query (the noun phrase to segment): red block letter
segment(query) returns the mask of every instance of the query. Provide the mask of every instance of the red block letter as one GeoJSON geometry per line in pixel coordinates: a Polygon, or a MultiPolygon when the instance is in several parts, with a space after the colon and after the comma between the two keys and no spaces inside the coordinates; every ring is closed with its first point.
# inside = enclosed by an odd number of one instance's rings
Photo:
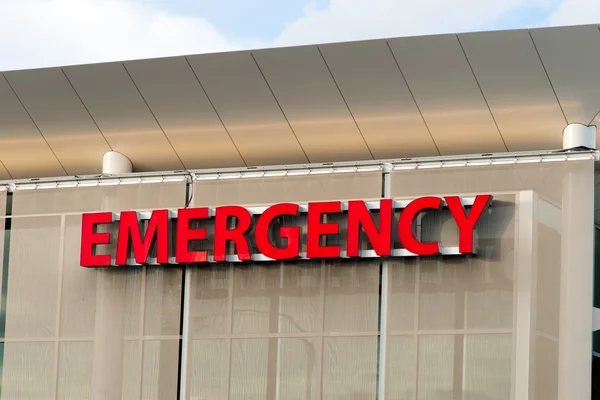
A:
{"type": "Polygon", "coordinates": [[[187,208],[187,209],[178,209],[177,233],[176,246],[176,263],[194,263],[207,262],[207,251],[189,251],[189,242],[193,240],[206,240],[206,229],[202,228],[196,229],[190,229],[189,224],[191,220],[208,218],[208,208],[187,208]]]}
{"type": "Polygon", "coordinates": [[[371,214],[363,201],[349,201],[348,206],[347,248],[347,255],[350,257],[358,257],[359,251],[360,227],[362,227],[369,241],[378,256],[389,256],[391,252],[391,232],[392,210],[392,201],[387,199],[380,201],[380,214],[379,231],[376,226],[371,214]]]}
{"type": "Polygon", "coordinates": [[[111,239],[109,232],[99,233],[95,233],[95,226],[98,224],[108,224],[112,222],[112,212],[100,212],[102,213],[84,214],[82,216],[81,247],[80,256],[80,265],[84,267],[109,266],[111,261],[110,255],[93,255],[94,245],[105,244],[110,244],[111,239]]]}
{"type": "Polygon", "coordinates": [[[121,212],[119,230],[119,234],[117,242],[116,265],[126,265],[129,252],[130,237],[136,264],[142,264],[146,263],[154,237],[156,236],[156,242],[157,262],[160,264],[168,264],[168,210],[156,210],[152,212],[143,240],[141,236],[139,224],[136,211],[129,211],[121,212]]]}
{"type": "Polygon", "coordinates": [[[309,203],[308,208],[307,244],[307,258],[336,258],[340,257],[340,246],[321,246],[320,242],[322,236],[329,235],[339,235],[339,225],[336,223],[322,223],[322,215],[329,213],[339,213],[341,210],[341,204],[338,200],[333,202],[325,202],[309,203]]]}
{"type": "Polygon", "coordinates": [[[400,214],[399,225],[399,236],[404,248],[414,254],[423,256],[426,255],[433,255],[439,253],[439,245],[437,242],[431,243],[423,243],[419,241],[414,237],[413,228],[413,224],[415,216],[424,209],[439,209],[441,203],[441,199],[437,197],[422,197],[409,203],[400,214]]]}
{"type": "Polygon", "coordinates": [[[295,204],[284,203],[286,204],[278,204],[270,207],[259,217],[255,230],[255,241],[259,251],[264,255],[275,260],[283,260],[298,257],[299,253],[300,227],[296,226],[290,227],[280,227],[280,237],[287,239],[287,246],[284,248],[275,247],[269,240],[269,230],[271,222],[276,218],[280,216],[287,215],[297,216],[299,207],[295,204]]]}
{"type": "Polygon", "coordinates": [[[233,241],[235,245],[239,259],[250,262],[251,258],[248,242],[244,235],[249,230],[251,223],[251,216],[247,209],[237,206],[225,206],[216,209],[214,247],[214,261],[226,261],[226,245],[228,241],[233,241]],[[227,227],[229,217],[237,217],[237,227],[230,229],[227,227]]]}
{"type": "Polygon", "coordinates": [[[483,212],[493,197],[490,195],[477,195],[474,202],[467,218],[467,215],[459,197],[453,196],[445,197],[445,200],[456,223],[459,229],[459,252],[465,254],[473,253],[473,230],[483,212]]]}

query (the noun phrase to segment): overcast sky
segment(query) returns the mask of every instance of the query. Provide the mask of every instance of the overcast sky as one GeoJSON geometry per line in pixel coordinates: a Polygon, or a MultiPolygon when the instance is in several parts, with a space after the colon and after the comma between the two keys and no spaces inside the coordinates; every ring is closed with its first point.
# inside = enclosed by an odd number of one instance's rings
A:
{"type": "Polygon", "coordinates": [[[233,50],[240,49],[427,34],[594,23],[600,23],[600,0],[117,0],[0,0],[0,70],[19,69],[233,50]]]}

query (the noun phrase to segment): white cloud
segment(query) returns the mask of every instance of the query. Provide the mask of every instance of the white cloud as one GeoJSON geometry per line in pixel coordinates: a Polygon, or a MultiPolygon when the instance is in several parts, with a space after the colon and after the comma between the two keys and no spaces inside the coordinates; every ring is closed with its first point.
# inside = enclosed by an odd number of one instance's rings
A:
{"type": "Polygon", "coordinates": [[[143,3],[121,0],[0,0],[0,70],[132,59],[229,50],[245,47],[250,44],[230,40],[202,18],[170,14],[143,3]]]}
{"type": "Polygon", "coordinates": [[[548,25],[564,25],[587,24],[598,24],[600,21],[600,0],[563,0],[561,3],[548,19],[548,25]]]}
{"type": "Polygon", "coordinates": [[[318,8],[309,0],[303,15],[269,43],[254,41],[250,38],[234,39],[218,29],[200,16],[177,14],[158,8],[165,5],[164,1],[133,0],[0,0],[0,70],[18,69],[201,53],[250,48],[367,39],[371,38],[483,30],[488,29],[502,19],[527,16],[539,25],[594,23],[600,21],[600,0],[335,0],[331,0],[325,8],[318,8]],[[550,13],[549,19],[543,17],[550,13]]]}
{"type": "Polygon", "coordinates": [[[498,0],[494,1],[480,0],[421,0],[417,1],[399,0],[332,0],[327,8],[319,10],[307,9],[304,16],[288,26],[275,41],[275,45],[290,45],[310,43],[356,40],[368,38],[395,37],[400,36],[456,32],[486,29],[508,14],[523,9],[534,7],[544,10],[552,6],[556,0],[498,0]]]}

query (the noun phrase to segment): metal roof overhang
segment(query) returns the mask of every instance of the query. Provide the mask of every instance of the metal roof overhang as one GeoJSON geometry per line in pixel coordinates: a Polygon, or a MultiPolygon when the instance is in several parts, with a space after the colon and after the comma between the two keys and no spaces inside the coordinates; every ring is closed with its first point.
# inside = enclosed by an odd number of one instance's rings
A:
{"type": "Polygon", "coordinates": [[[0,179],[93,174],[101,172],[102,154],[113,149],[130,157],[137,172],[360,160],[555,149],[562,147],[562,130],[569,123],[595,124],[600,105],[600,31],[597,25],[400,38],[201,55],[5,72],[0,78],[0,179]]]}

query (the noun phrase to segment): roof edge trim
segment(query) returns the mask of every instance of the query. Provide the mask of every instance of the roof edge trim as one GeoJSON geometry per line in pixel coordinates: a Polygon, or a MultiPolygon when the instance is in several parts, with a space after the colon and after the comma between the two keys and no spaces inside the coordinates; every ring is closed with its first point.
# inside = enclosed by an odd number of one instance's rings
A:
{"type": "Polygon", "coordinates": [[[592,159],[600,162],[600,151],[584,149],[571,151],[558,150],[542,151],[491,153],[450,156],[441,156],[346,162],[340,162],[233,168],[194,170],[184,170],[138,173],[131,173],[114,175],[108,174],[46,178],[36,178],[0,181],[0,191],[7,191],[12,192],[16,190],[95,186],[140,183],[179,182],[190,182],[201,180],[279,176],[355,172],[403,170],[414,169],[493,165],[558,161],[571,161],[592,159]]]}

